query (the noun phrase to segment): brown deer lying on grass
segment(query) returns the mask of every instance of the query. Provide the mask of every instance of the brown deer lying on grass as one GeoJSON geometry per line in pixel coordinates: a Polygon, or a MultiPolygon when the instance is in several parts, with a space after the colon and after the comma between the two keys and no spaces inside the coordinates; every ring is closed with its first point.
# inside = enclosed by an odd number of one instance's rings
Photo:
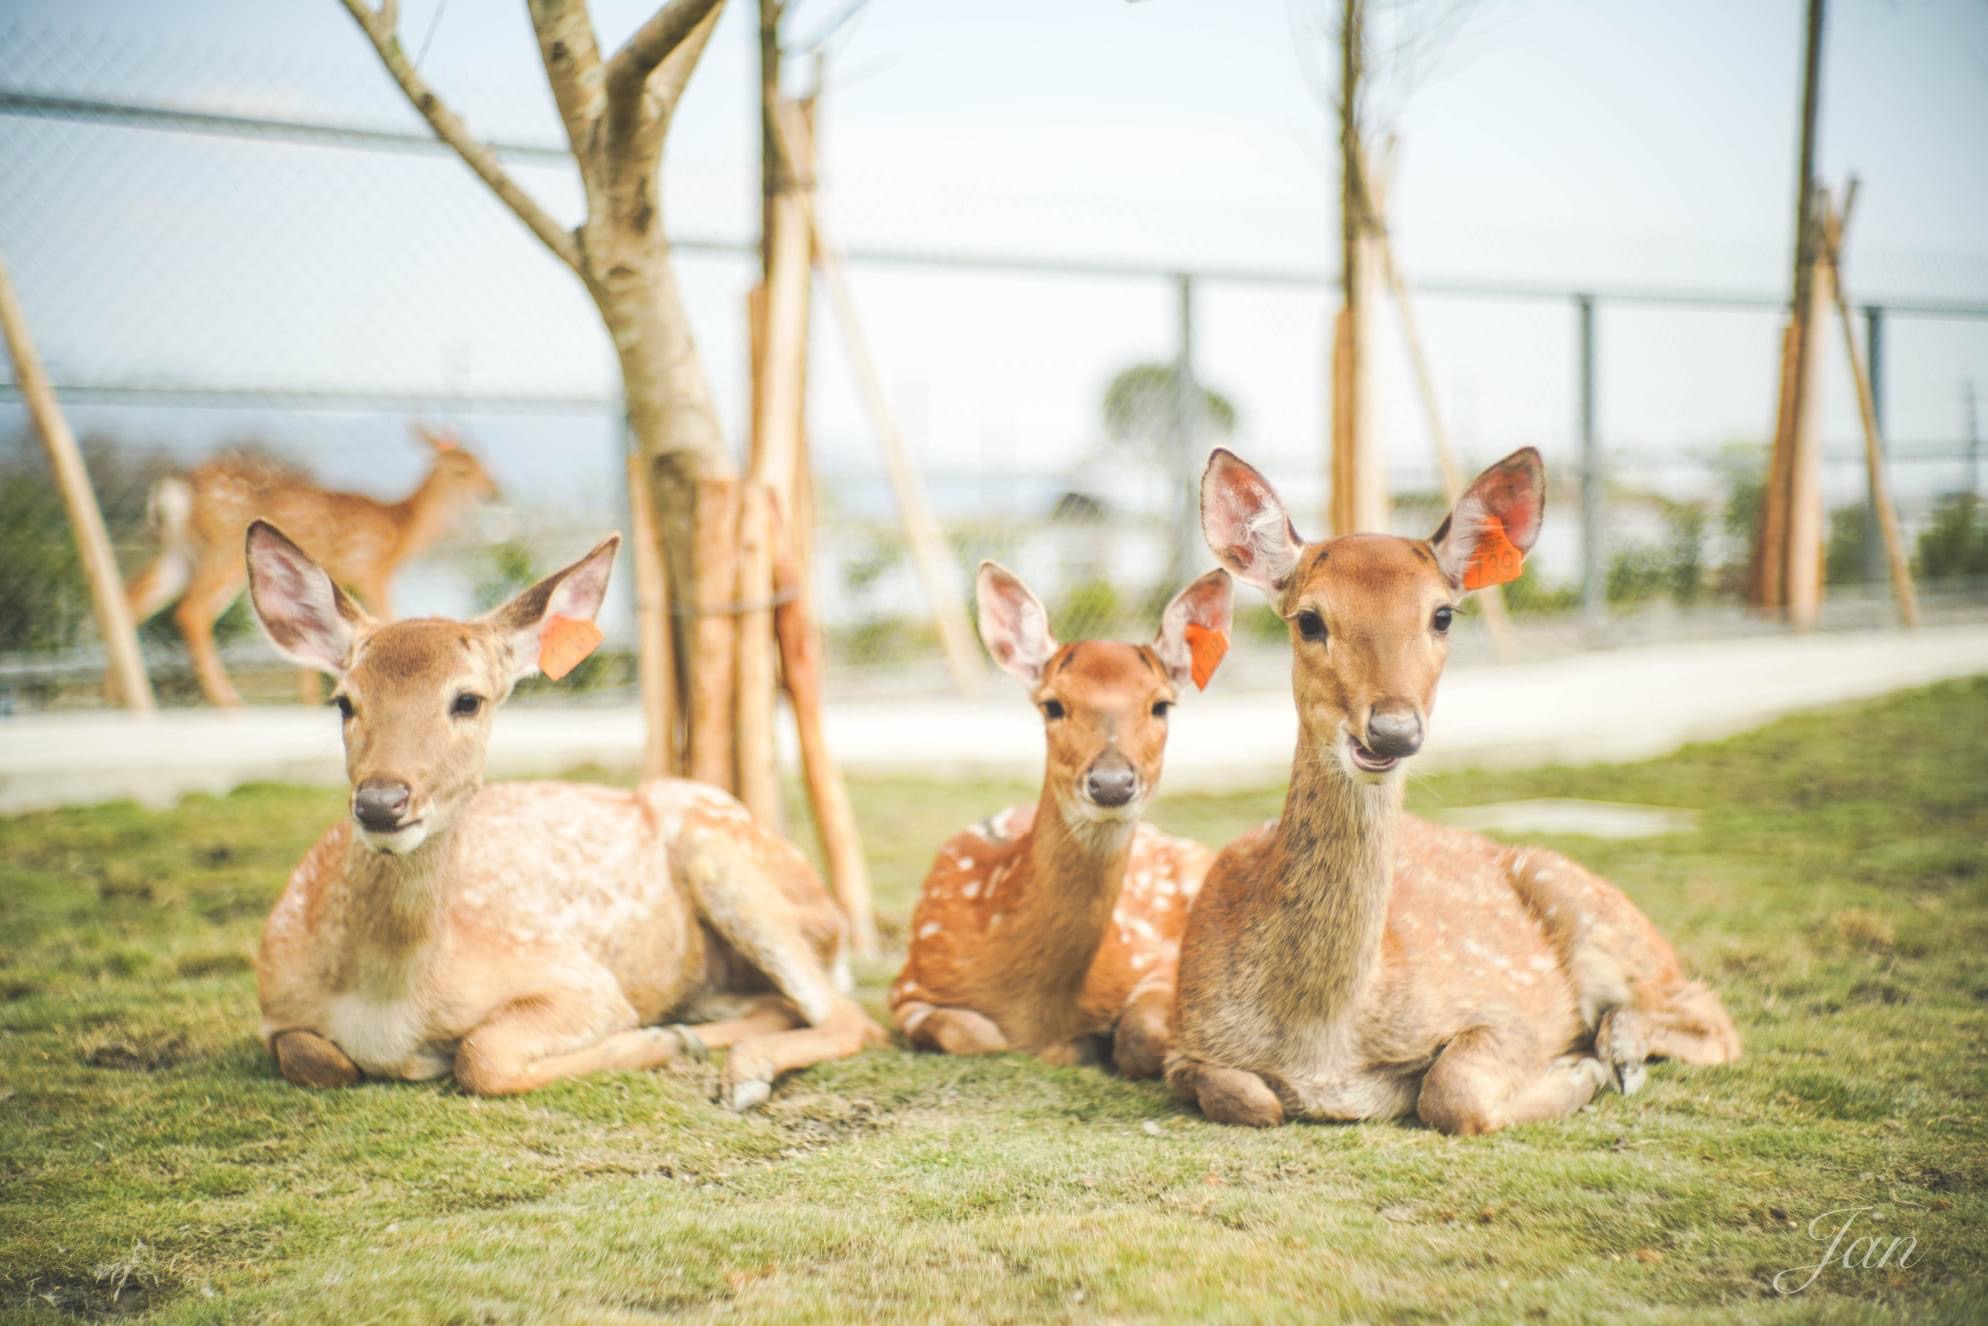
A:
{"type": "Polygon", "coordinates": [[[379,625],[358,608],[303,551],[266,521],[247,530],[247,564],[255,613],[284,654],[335,678],[351,788],[350,815],[329,829],[294,872],[267,922],[257,963],[262,1035],[287,1080],[313,1087],[348,1085],[366,1076],[427,1080],[451,1072],[467,1092],[504,1095],[595,1070],[655,1068],[684,1050],[731,1049],[721,1078],[724,1103],[741,1110],[764,1100],[776,1075],[882,1042],[883,1032],[842,992],[844,920],[813,870],[797,850],[755,825],[734,798],[701,783],[658,779],[631,791],[559,782],[481,783],[493,712],[519,680],[541,670],[560,675],[600,639],[591,623],[604,595],[618,535],[485,616],[469,622],[425,619],[379,625]],[[751,995],[743,1015],[693,1028],[653,1025],[696,1006],[705,995],[751,995]]]}
{"type": "Polygon", "coordinates": [[[416,426],[414,434],[434,450],[434,462],[421,484],[403,501],[388,504],[362,495],[323,489],[302,475],[265,461],[222,459],[158,482],[148,505],[162,548],[153,562],[127,584],[126,593],[135,621],[145,621],[177,600],[175,618],[201,688],[211,703],[228,708],[242,703],[220,662],[212,627],[243,586],[242,539],[251,520],[263,516],[291,531],[339,584],[354,591],[374,618],[390,619],[390,581],[398,566],[434,545],[469,501],[496,496],[496,487],[481,463],[458,443],[453,433],[416,426]]]}
{"type": "Polygon", "coordinates": [[[1169,710],[1191,675],[1204,686],[1215,664],[1205,651],[1197,669],[1193,642],[1201,632],[1227,637],[1233,592],[1227,573],[1214,571],[1185,588],[1167,608],[1152,646],[1090,641],[1058,646],[1040,603],[1018,579],[990,561],[979,568],[978,599],[982,637],[996,662],[1026,683],[1046,723],[1047,765],[1040,799],[1034,807],[1013,807],[948,841],[928,874],[913,916],[907,964],[889,993],[893,1016],[914,1046],[960,1054],[1026,1050],[1057,1063],[1087,1059],[1097,1036],[1112,1034],[1114,1064],[1127,1077],[1157,1076],[1166,1047],[1179,935],[1212,853],[1200,844],[1162,834],[1139,819],[1161,776],[1169,710]]]}
{"type": "Polygon", "coordinates": [[[1211,869],[1182,941],[1176,1030],[1166,1074],[1175,1091],[1217,1122],[1273,1126],[1288,1117],[1346,1120],[1418,1115],[1443,1132],[1478,1133],[1575,1112],[1609,1079],[1626,1094],[1642,1084],[1647,1057],[1714,1065],[1739,1058],[1740,1038],[1715,993],[1685,977],[1672,946],[1619,890],[1565,858],[1536,848],[1513,848],[1402,814],[1403,763],[1419,749],[1445,658],[1453,606],[1466,590],[1512,578],[1539,532],[1545,476],[1537,451],[1521,449],[1478,477],[1429,541],[1366,534],[1302,543],[1268,482],[1228,451],[1215,451],[1202,481],[1204,531],[1221,564],[1267,594],[1290,625],[1300,735],[1282,818],[1226,846],[1211,869]]]}

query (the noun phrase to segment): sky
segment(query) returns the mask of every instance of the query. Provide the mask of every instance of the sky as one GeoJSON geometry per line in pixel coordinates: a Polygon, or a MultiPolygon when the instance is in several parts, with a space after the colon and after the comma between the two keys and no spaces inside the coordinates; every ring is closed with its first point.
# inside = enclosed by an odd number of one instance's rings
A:
{"type": "MultiPolygon", "coordinates": [[[[584,295],[464,171],[450,161],[0,120],[0,241],[59,380],[505,393],[611,394],[612,363],[584,295]]],[[[1012,0],[1001,5],[872,0],[832,45],[823,118],[824,214],[845,244],[1322,271],[1336,258],[1336,178],[1319,82],[1334,64],[1318,7],[1295,0],[1012,0]]],[[[1428,1],[1376,11],[1380,44],[1420,34],[1420,59],[1379,63],[1379,106],[1395,137],[1390,201],[1395,247],[1411,278],[1779,292],[1789,280],[1802,12],[1800,0],[1586,4],[1573,0],[1428,1]]],[[[893,402],[943,500],[963,503],[997,476],[1102,469],[1098,399],[1114,370],[1173,352],[1177,316],[1170,282],[859,268],[856,294],[893,402]]],[[[1834,0],[1825,45],[1819,175],[1862,180],[1848,257],[1852,295],[1988,300],[1988,5],[1978,0],[1834,0]]],[[[415,123],[336,0],[0,0],[0,84],[396,128],[415,123]]],[[[1600,431],[1622,472],[1687,490],[1704,472],[1671,459],[1764,437],[1773,410],[1776,315],[1604,307],[1598,325],[1600,431]]],[[[1196,369],[1240,407],[1234,446],[1295,486],[1300,508],[1323,498],[1326,294],[1317,290],[1205,282],[1196,289],[1196,369]]],[[[1449,427],[1473,463],[1529,442],[1563,465],[1577,455],[1572,306],[1430,298],[1419,303],[1449,427]]],[[[665,216],[675,235],[749,238],[758,206],[752,9],[732,0],[675,123],[667,156],[665,216]]],[[[432,81],[485,136],[551,142],[557,133],[522,3],[406,0],[401,29],[432,81]]],[[[420,467],[382,411],[140,413],[120,407],[83,417],[190,452],[248,430],[308,453],[333,479],[390,491],[420,467]]],[[[1958,442],[1964,382],[1988,383],[1988,322],[1894,318],[1886,330],[1885,415],[1901,445],[1958,442]]],[[[599,418],[487,417],[506,487],[548,502],[596,501],[615,472],[599,418]],[[544,439],[571,435],[570,460],[549,459],[544,439]]],[[[699,339],[735,437],[743,399],[744,262],[686,256],[682,271],[699,339]]],[[[834,337],[817,327],[812,390],[817,451],[826,467],[874,473],[871,438],[834,337]]],[[[1427,473],[1428,441],[1391,321],[1382,322],[1379,426],[1398,482],[1427,473]]],[[[1826,436],[1846,457],[1857,436],[1847,371],[1835,349],[1825,382],[1826,436]]],[[[570,171],[521,165],[516,172],[564,220],[578,217],[570,171]]],[[[616,45],[652,6],[605,0],[591,6],[604,45],[616,45]]],[[[1921,493],[1955,481],[1955,467],[1902,464],[1900,489],[1921,493]]],[[[841,0],[798,0],[789,32],[804,37],[841,9],[841,0]]],[[[1831,467],[1838,496],[1855,493],[1855,465],[1831,467]]]]}

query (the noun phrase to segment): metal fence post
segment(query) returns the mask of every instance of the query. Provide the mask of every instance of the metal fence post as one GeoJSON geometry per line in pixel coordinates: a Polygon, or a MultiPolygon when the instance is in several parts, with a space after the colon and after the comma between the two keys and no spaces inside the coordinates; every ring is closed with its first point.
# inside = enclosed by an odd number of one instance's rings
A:
{"type": "MultiPolygon", "coordinates": [[[[1885,405],[1884,372],[1883,308],[1874,304],[1865,306],[1867,379],[1871,400],[1873,417],[1878,428],[1878,444],[1881,450],[1885,447],[1884,409],[1885,405]]],[[[1869,490],[1867,477],[1866,515],[1862,540],[1862,561],[1865,579],[1878,584],[1885,580],[1888,570],[1881,534],[1876,494],[1869,490]]]]}
{"type": "Polygon", "coordinates": [[[1581,450],[1582,607],[1589,620],[1598,621],[1607,615],[1603,529],[1604,480],[1602,456],[1595,425],[1595,300],[1591,294],[1579,294],[1575,296],[1579,327],[1579,435],[1581,450]]]}
{"type": "Polygon", "coordinates": [[[1171,426],[1177,510],[1167,589],[1182,583],[1198,560],[1196,552],[1201,546],[1196,448],[1200,410],[1199,389],[1194,370],[1194,277],[1183,272],[1174,276],[1177,319],[1171,426]]]}

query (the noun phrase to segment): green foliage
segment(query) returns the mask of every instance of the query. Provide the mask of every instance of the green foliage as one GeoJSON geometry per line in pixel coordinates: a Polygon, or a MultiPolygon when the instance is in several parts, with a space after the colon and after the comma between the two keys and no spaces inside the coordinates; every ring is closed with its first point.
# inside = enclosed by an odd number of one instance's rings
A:
{"type": "Polygon", "coordinates": [[[1862,503],[1853,503],[1832,510],[1829,515],[1825,549],[1825,583],[1830,584],[1855,584],[1867,580],[1864,552],[1867,538],[1873,536],[1868,507],[1862,503]]]}
{"type": "Polygon", "coordinates": [[[475,611],[480,613],[495,608],[538,581],[544,574],[538,567],[533,550],[521,541],[511,540],[492,545],[485,553],[485,567],[472,589],[475,611]]]}
{"type": "MultiPolygon", "coordinates": [[[[1114,441],[1147,444],[1170,437],[1177,406],[1178,367],[1171,361],[1132,364],[1115,375],[1107,387],[1101,404],[1106,433],[1114,441]]],[[[1198,384],[1202,417],[1198,425],[1202,436],[1228,437],[1234,433],[1238,419],[1236,407],[1228,397],[1204,384],[1198,384]]]]}
{"type": "Polygon", "coordinates": [[[1514,615],[1539,617],[1563,614],[1574,610],[1579,606],[1581,595],[1579,584],[1572,582],[1554,584],[1546,581],[1535,565],[1529,562],[1523,565],[1520,576],[1502,587],[1501,591],[1506,604],[1514,615]]]}
{"type": "Polygon", "coordinates": [[[1051,632],[1060,641],[1071,641],[1092,638],[1110,638],[1119,626],[1122,609],[1118,590],[1108,579],[1096,578],[1073,585],[1064,594],[1058,607],[1051,615],[1051,632]]]}
{"type": "Polygon", "coordinates": [[[1929,580],[1988,577],[1988,510],[1970,493],[1954,493],[1941,499],[1930,525],[1920,536],[1917,547],[1919,574],[1929,580]]]}

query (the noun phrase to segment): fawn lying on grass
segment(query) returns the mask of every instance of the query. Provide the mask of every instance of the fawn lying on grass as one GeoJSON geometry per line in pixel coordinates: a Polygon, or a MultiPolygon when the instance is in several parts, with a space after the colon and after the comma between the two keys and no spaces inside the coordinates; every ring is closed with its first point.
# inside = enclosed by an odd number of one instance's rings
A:
{"type": "Polygon", "coordinates": [[[981,634],[995,661],[1026,683],[1045,721],[1047,766],[1038,805],[1011,808],[949,840],[926,878],[913,917],[906,966],[889,993],[894,1019],[915,1046],[960,1054],[1025,1049],[1057,1063],[1088,1058],[1099,1035],[1112,1034],[1114,1063],[1127,1077],[1157,1076],[1166,1046],[1179,935],[1212,853],[1199,844],[1161,834],[1139,819],[1160,778],[1169,710],[1191,675],[1204,686],[1220,653],[1203,653],[1197,670],[1194,643],[1202,631],[1225,641],[1233,607],[1230,578],[1219,569],[1192,583],[1170,603],[1151,647],[1092,641],[1061,646],[1051,637],[1043,607],[1020,581],[990,561],[979,569],[978,598],[981,634]]]}
{"type": "Polygon", "coordinates": [[[177,601],[175,617],[198,681],[210,703],[230,708],[241,703],[214,647],[213,626],[242,590],[241,539],[256,516],[269,517],[295,533],[339,585],[353,589],[374,619],[390,619],[389,586],[398,565],[420,554],[439,539],[467,502],[496,496],[495,485],[478,459],[459,445],[453,433],[416,426],[415,433],[434,453],[434,462],[420,485],[403,501],[388,504],[362,495],[324,489],[301,475],[267,462],[224,458],[158,482],[148,507],[162,546],[158,555],[125,589],[135,619],[142,622],[177,601]]]}
{"type": "Polygon", "coordinates": [[[1513,578],[1539,532],[1545,476],[1537,451],[1523,449],[1479,475],[1429,541],[1363,533],[1305,545],[1263,476],[1226,451],[1215,451],[1202,481],[1204,531],[1221,564],[1265,593],[1290,624],[1300,735],[1282,818],[1226,846],[1211,869],[1182,941],[1176,1026],[1166,1074],[1175,1091],[1218,1122],[1273,1126],[1289,1116],[1345,1120],[1417,1115],[1443,1132],[1477,1133],[1574,1112],[1610,1079],[1626,1094],[1642,1084],[1646,1057],[1721,1064],[1739,1057],[1739,1036],[1714,992],[1685,978],[1671,945],[1619,890],[1561,856],[1427,824],[1401,812],[1405,760],[1419,749],[1444,661],[1453,606],[1465,590],[1513,578]]]}
{"type": "Polygon", "coordinates": [[[492,713],[519,680],[542,669],[560,675],[600,639],[591,622],[602,600],[619,535],[478,620],[375,623],[275,527],[257,520],[246,535],[253,607],[279,650],[334,677],[345,745],[352,814],[330,828],[294,872],[267,923],[256,963],[264,1038],[286,1079],[311,1087],[350,1085],[363,1075],[424,1080],[451,1072],[468,1092],[505,1095],[595,1070],[654,1068],[681,1052],[729,1047],[721,1098],[736,1110],[764,1101],[777,1074],[881,1043],[884,1033],[844,994],[843,919],[816,874],[796,849],[755,825],[734,798],[701,783],[657,779],[630,791],[558,782],[482,783],[492,713]],[[751,995],[740,1015],[697,1027],[652,1025],[713,995],[751,995]]]}

